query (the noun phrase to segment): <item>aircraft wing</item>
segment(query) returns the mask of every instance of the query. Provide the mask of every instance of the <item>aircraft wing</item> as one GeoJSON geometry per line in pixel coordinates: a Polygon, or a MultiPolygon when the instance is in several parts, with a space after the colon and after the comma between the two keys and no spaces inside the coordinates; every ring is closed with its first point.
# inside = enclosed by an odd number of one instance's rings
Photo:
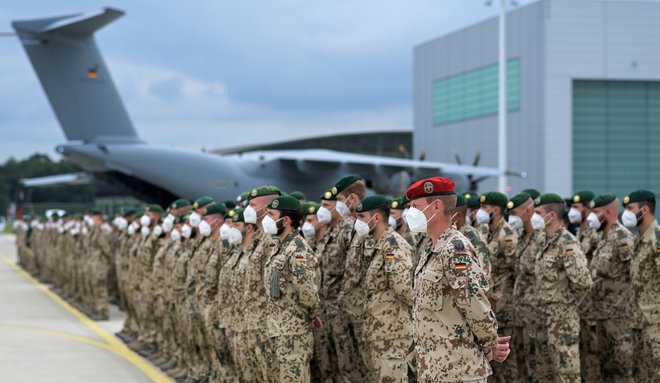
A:
{"type": "MultiPolygon", "coordinates": [[[[276,161],[288,163],[292,163],[297,166],[298,170],[304,173],[312,173],[340,167],[349,172],[359,173],[371,170],[372,173],[395,173],[405,171],[420,176],[444,175],[449,176],[453,175],[464,176],[470,175],[477,176],[489,176],[496,177],[501,174],[500,169],[489,167],[460,165],[458,164],[390,157],[357,154],[327,150],[313,150],[257,151],[236,155],[244,160],[250,160],[258,162],[269,162],[276,161]]],[[[507,170],[505,174],[525,178],[527,174],[523,171],[507,170]]]]}

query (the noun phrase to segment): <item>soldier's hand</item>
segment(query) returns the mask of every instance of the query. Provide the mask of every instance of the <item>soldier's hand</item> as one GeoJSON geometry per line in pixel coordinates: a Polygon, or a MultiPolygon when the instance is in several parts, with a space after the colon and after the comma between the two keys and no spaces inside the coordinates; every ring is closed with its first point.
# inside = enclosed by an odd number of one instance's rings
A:
{"type": "Polygon", "coordinates": [[[491,305],[492,310],[495,310],[496,308],[497,303],[500,299],[501,298],[497,295],[493,294],[489,294],[488,297],[487,297],[491,305]]]}
{"type": "Polygon", "coordinates": [[[491,350],[491,353],[487,357],[488,361],[494,360],[499,363],[503,363],[506,360],[510,353],[510,349],[508,341],[511,339],[511,335],[506,337],[498,337],[498,345],[491,350]]]}
{"type": "Polygon", "coordinates": [[[312,321],[313,327],[317,328],[318,329],[323,329],[323,323],[320,317],[321,316],[316,316],[312,321]]]}

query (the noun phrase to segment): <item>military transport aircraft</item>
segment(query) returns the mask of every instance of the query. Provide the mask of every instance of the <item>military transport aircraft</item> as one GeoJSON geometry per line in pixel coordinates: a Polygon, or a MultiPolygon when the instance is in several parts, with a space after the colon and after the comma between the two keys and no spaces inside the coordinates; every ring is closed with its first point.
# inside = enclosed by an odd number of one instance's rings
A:
{"type": "MultiPolygon", "coordinates": [[[[337,179],[346,174],[360,174],[376,193],[399,195],[411,179],[443,174],[454,179],[459,190],[467,190],[469,186],[468,178],[498,176],[501,172],[494,168],[347,153],[324,150],[266,151],[226,155],[195,153],[153,146],[140,139],[128,115],[94,39],[94,32],[125,14],[119,9],[105,8],[94,12],[17,21],[12,24],[31,62],[68,141],[55,149],[84,170],[101,179],[125,186],[138,197],[146,201],[167,204],[177,197],[196,198],[202,195],[210,195],[219,199],[233,199],[242,192],[259,185],[274,184],[286,191],[300,190],[310,196],[318,196],[337,179]]],[[[506,171],[509,175],[526,176],[523,172],[506,171]]]]}

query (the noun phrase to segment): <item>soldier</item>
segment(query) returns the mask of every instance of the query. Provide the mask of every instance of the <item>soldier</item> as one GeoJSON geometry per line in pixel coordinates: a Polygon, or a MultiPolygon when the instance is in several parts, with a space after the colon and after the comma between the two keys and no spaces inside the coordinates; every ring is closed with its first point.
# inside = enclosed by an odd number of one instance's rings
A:
{"type": "Polygon", "coordinates": [[[365,267],[363,271],[364,285],[364,327],[361,332],[366,335],[367,348],[370,353],[368,368],[374,372],[370,376],[377,382],[408,382],[408,367],[406,359],[412,345],[411,322],[412,288],[412,247],[397,233],[388,224],[390,200],[380,196],[371,196],[362,200],[357,208],[357,219],[355,225],[356,234],[365,237],[372,237],[375,243],[373,247],[366,247],[360,256],[365,267]]]}
{"type": "Polygon", "coordinates": [[[276,381],[279,373],[268,333],[268,301],[264,279],[264,267],[268,256],[277,245],[276,238],[265,234],[262,222],[268,211],[268,204],[275,198],[281,195],[280,190],[273,186],[263,186],[251,190],[248,199],[248,205],[243,212],[246,223],[255,224],[259,230],[258,235],[253,236],[254,249],[246,268],[246,285],[244,301],[246,306],[246,318],[248,345],[252,353],[251,359],[255,361],[256,368],[255,372],[258,381],[276,381]]]}
{"type": "Polygon", "coordinates": [[[600,359],[600,367],[602,382],[632,382],[633,356],[632,333],[632,295],[630,275],[630,262],[632,258],[634,242],[632,234],[618,222],[619,207],[617,198],[611,194],[604,194],[596,197],[590,204],[592,212],[588,218],[591,227],[602,232],[603,236],[595,249],[590,267],[594,285],[591,296],[593,304],[593,313],[596,320],[596,342],[600,359]]]}
{"type": "Polygon", "coordinates": [[[236,304],[230,307],[230,326],[232,334],[232,341],[235,359],[236,373],[240,382],[254,382],[262,378],[256,374],[260,371],[252,355],[254,351],[250,349],[248,333],[245,319],[247,315],[247,305],[244,300],[247,286],[246,271],[252,253],[257,242],[253,240],[254,235],[259,235],[257,225],[245,223],[244,218],[244,208],[237,208],[232,217],[232,226],[228,235],[228,240],[235,245],[229,258],[237,260],[232,269],[230,282],[232,287],[230,301],[236,304]]]}
{"type": "Polygon", "coordinates": [[[413,335],[418,358],[419,382],[448,382],[471,381],[484,383],[492,371],[488,361],[494,358],[501,363],[509,356],[508,338],[500,338],[501,344],[498,343],[497,329],[498,325],[486,294],[487,282],[486,275],[478,265],[476,252],[469,240],[452,225],[451,219],[456,203],[455,183],[449,178],[435,177],[415,182],[408,190],[406,196],[412,203],[406,218],[411,230],[428,234],[430,245],[423,254],[414,275],[413,322],[413,335]]]}
{"type": "Polygon", "coordinates": [[[660,228],[655,217],[656,198],[652,192],[645,190],[635,190],[623,199],[625,210],[622,216],[622,221],[625,226],[631,228],[637,227],[639,231],[635,240],[631,270],[632,287],[635,304],[640,315],[636,324],[642,329],[636,340],[637,342],[635,349],[639,351],[635,359],[638,363],[639,371],[637,381],[642,382],[660,382],[660,277],[660,228]]]}
{"type": "Polygon", "coordinates": [[[513,291],[513,299],[515,303],[514,314],[514,330],[513,343],[517,348],[519,380],[526,382],[533,381],[536,373],[537,360],[534,339],[535,330],[539,325],[541,319],[537,307],[538,303],[535,298],[534,289],[536,277],[534,273],[536,253],[544,247],[545,237],[543,218],[534,214],[534,198],[528,193],[523,192],[511,198],[507,205],[509,212],[509,221],[513,226],[522,228],[516,251],[517,256],[515,271],[515,279],[513,291]]]}
{"type": "Polygon", "coordinates": [[[467,224],[476,228],[479,226],[476,219],[476,214],[480,207],[479,196],[477,193],[468,192],[463,195],[466,201],[467,208],[466,213],[466,222],[467,224]]]}
{"type": "Polygon", "coordinates": [[[304,215],[301,230],[302,235],[314,251],[318,242],[325,234],[328,228],[327,224],[321,224],[318,222],[318,218],[316,214],[320,206],[317,202],[310,201],[302,204],[303,212],[304,215]]]}
{"type": "Polygon", "coordinates": [[[91,293],[93,297],[93,302],[91,310],[91,318],[97,320],[109,320],[108,271],[110,267],[112,252],[109,240],[110,239],[108,231],[102,227],[103,219],[101,211],[95,209],[90,212],[90,222],[93,226],[90,235],[90,262],[92,266],[90,270],[91,288],[91,293]]]}
{"type": "MultiPolygon", "coordinates": [[[[595,321],[592,310],[591,298],[589,294],[584,299],[579,309],[580,313],[580,355],[582,380],[589,383],[601,381],[600,375],[598,351],[595,342],[595,321]]],[[[590,228],[588,223],[587,218],[591,211],[589,205],[595,196],[593,192],[586,190],[575,192],[571,198],[571,207],[568,213],[568,219],[571,224],[578,225],[576,236],[581,245],[583,251],[589,264],[591,264],[592,256],[598,242],[600,234],[594,229],[590,228]]]]}
{"type": "Polygon", "coordinates": [[[368,351],[362,346],[365,342],[367,336],[362,333],[363,319],[362,295],[364,291],[361,285],[361,253],[363,249],[363,238],[354,236],[353,227],[355,220],[355,212],[358,204],[366,195],[366,188],[364,182],[359,176],[351,175],[339,179],[331,190],[337,197],[335,209],[344,219],[350,219],[351,225],[350,231],[346,236],[351,239],[348,248],[344,249],[345,253],[345,261],[340,270],[330,263],[331,256],[323,255],[328,262],[328,268],[336,272],[341,270],[342,276],[338,302],[341,310],[339,318],[330,318],[333,322],[333,334],[340,372],[344,378],[353,381],[359,381],[365,378],[367,364],[365,363],[369,356],[368,351]]]}
{"type": "Polygon", "coordinates": [[[268,299],[268,331],[275,356],[273,360],[277,367],[276,382],[310,382],[310,372],[309,365],[313,351],[312,323],[315,327],[322,327],[319,311],[320,306],[317,284],[318,267],[314,267],[315,262],[307,262],[314,257],[312,250],[298,233],[298,229],[302,216],[302,205],[293,197],[285,195],[273,199],[268,206],[268,213],[262,222],[264,233],[278,238],[277,246],[272,248],[265,265],[263,280],[268,299]]]}
{"type": "MultiPolygon", "coordinates": [[[[490,251],[491,271],[490,279],[492,283],[489,298],[492,302],[498,322],[498,329],[501,335],[507,336],[513,334],[513,297],[514,271],[516,260],[517,235],[503,217],[508,201],[507,197],[503,194],[498,192],[490,192],[480,196],[481,208],[476,212],[477,223],[481,225],[488,224],[488,230],[487,242],[490,251]]],[[[493,376],[488,380],[502,382],[512,382],[518,377],[516,350],[512,349],[512,356],[508,363],[503,365],[493,365],[493,376]]]]}
{"type": "Polygon", "coordinates": [[[459,231],[467,237],[475,248],[480,266],[490,280],[490,272],[491,268],[490,261],[490,251],[485,241],[485,239],[477,229],[466,223],[467,213],[467,201],[464,196],[457,194],[457,200],[455,212],[452,218],[453,223],[459,231]]]}
{"type": "Polygon", "coordinates": [[[297,199],[301,204],[303,204],[307,202],[305,194],[300,191],[291,191],[293,192],[289,192],[288,195],[293,197],[297,199]]]}
{"type": "Polygon", "coordinates": [[[406,211],[406,205],[410,202],[403,197],[392,200],[390,206],[390,217],[388,220],[389,225],[409,243],[412,247],[416,247],[418,242],[418,234],[410,231],[408,226],[405,221],[403,212],[406,211]]]}
{"type": "Polygon", "coordinates": [[[579,331],[578,303],[588,293],[592,284],[586,259],[576,238],[562,226],[561,222],[565,204],[562,198],[552,192],[541,195],[536,205],[535,212],[542,219],[546,237],[545,244],[537,255],[535,262],[535,285],[534,292],[543,320],[536,334],[536,344],[539,348],[538,367],[536,375],[539,382],[580,382],[579,331]]]}

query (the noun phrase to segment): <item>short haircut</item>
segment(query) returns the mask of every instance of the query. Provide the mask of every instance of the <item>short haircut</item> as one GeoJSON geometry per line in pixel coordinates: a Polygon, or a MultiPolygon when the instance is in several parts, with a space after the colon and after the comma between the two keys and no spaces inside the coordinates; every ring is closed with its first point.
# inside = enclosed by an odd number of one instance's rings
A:
{"type": "Polygon", "coordinates": [[[651,212],[652,215],[655,215],[656,203],[655,201],[643,201],[639,203],[640,210],[643,206],[647,206],[651,212]]]}
{"type": "Polygon", "coordinates": [[[358,180],[349,186],[340,193],[344,196],[347,196],[353,193],[357,195],[360,200],[364,199],[366,196],[367,192],[366,187],[363,180],[358,180]]]}
{"type": "Polygon", "coordinates": [[[296,229],[300,227],[303,216],[303,212],[302,208],[297,210],[279,210],[281,214],[280,213],[280,218],[289,217],[292,223],[292,226],[296,229]]]}
{"type": "Polygon", "coordinates": [[[391,209],[390,209],[389,205],[378,208],[375,209],[370,212],[372,216],[376,214],[380,214],[385,222],[387,223],[387,222],[389,218],[391,209]]]}
{"type": "Polygon", "coordinates": [[[549,204],[543,205],[548,213],[553,212],[554,212],[557,217],[561,220],[563,219],[564,211],[564,204],[562,203],[551,203],[549,204]]]}
{"type": "Polygon", "coordinates": [[[456,208],[457,197],[454,193],[449,195],[442,195],[432,196],[426,197],[427,203],[431,204],[434,200],[438,199],[442,201],[444,207],[443,214],[446,216],[451,216],[454,212],[456,208]]]}

